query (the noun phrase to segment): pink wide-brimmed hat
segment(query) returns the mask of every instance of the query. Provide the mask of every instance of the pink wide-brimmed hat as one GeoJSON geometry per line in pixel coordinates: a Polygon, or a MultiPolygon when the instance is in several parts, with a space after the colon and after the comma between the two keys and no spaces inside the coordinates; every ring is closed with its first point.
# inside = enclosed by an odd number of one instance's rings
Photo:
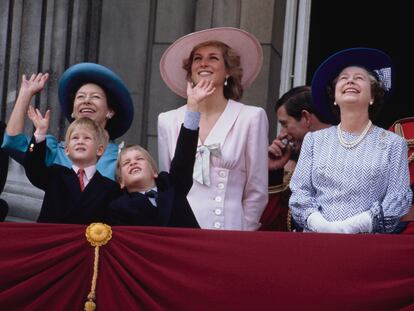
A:
{"type": "Polygon", "coordinates": [[[251,34],[241,29],[230,27],[220,27],[218,28],[213,28],[191,33],[180,38],[170,45],[168,49],[163,53],[160,63],[160,70],[163,80],[172,91],[182,97],[186,98],[187,79],[186,81],[187,72],[182,68],[183,60],[189,57],[192,50],[195,46],[203,42],[210,41],[219,41],[224,43],[236,51],[240,56],[240,60],[243,71],[242,84],[243,88],[247,88],[255,79],[260,71],[262,66],[263,56],[262,48],[258,40],[251,34]]]}

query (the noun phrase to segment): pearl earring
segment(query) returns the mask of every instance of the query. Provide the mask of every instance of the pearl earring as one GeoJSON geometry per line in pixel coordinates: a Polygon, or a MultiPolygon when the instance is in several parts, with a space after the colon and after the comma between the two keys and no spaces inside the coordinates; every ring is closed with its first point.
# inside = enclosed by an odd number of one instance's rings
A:
{"type": "Polygon", "coordinates": [[[373,105],[374,101],[375,100],[371,100],[369,103],[369,105],[373,105]]]}
{"type": "Polygon", "coordinates": [[[335,106],[337,106],[337,104],[335,100],[333,104],[335,106]]]}
{"type": "Polygon", "coordinates": [[[226,78],[224,82],[224,86],[227,86],[228,85],[227,78],[226,78]]]}

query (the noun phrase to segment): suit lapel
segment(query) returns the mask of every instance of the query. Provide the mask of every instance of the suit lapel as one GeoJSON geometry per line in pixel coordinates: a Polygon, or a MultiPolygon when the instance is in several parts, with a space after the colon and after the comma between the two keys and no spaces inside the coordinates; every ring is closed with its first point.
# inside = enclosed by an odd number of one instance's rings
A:
{"type": "MultiPolygon", "coordinates": [[[[239,115],[243,105],[239,103],[229,99],[227,106],[206,138],[203,145],[209,145],[217,143],[222,147],[228,134],[236,121],[239,115]]],[[[200,139],[198,145],[201,145],[200,139]]]]}
{"type": "Polygon", "coordinates": [[[66,198],[62,198],[62,199],[66,199],[72,201],[74,204],[70,204],[71,208],[64,212],[66,216],[65,217],[72,214],[74,210],[78,208],[79,206],[80,205],[75,203],[81,199],[82,195],[82,191],[81,193],[78,177],[74,170],[70,168],[64,167],[62,166],[63,170],[62,171],[62,178],[66,192],[68,196],[66,198]]]}
{"type": "Polygon", "coordinates": [[[78,177],[74,170],[65,167],[62,174],[63,174],[63,179],[65,187],[70,195],[71,196],[75,198],[80,196],[81,192],[78,177]]]}

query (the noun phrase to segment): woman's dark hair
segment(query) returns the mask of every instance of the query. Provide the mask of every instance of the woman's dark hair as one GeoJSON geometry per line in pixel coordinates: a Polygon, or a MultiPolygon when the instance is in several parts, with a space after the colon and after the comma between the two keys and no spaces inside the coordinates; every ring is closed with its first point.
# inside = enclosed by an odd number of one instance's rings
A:
{"type": "Polygon", "coordinates": [[[298,121],[302,118],[302,111],[305,110],[315,115],[320,121],[325,123],[329,123],[319,112],[315,107],[313,103],[311,92],[311,87],[307,86],[298,86],[291,89],[284,94],[276,103],[275,108],[275,113],[282,106],[284,106],[288,115],[292,117],[298,121]]]}
{"type": "MultiPolygon", "coordinates": [[[[97,85],[104,91],[107,101],[108,108],[109,108],[114,111],[115,115],[117,113],[116,104],[115,106],[113,97],[110,92],[107,91],[106,88],[99,84],[95,82],[91,81],[92,82],[85,82],[80,85],[79,88],[77,88],[75,92],[71,94],[72,112],[73,110],[73,104],[75,100],[76,94],[82,86],[83,86],[87,84],[93,84],[97,85]]],[[[108,124],[109,123],[111,119],[109,119],[107,123],[108,124]]]]}
{"type": "Polygon", "coordinates": [[[187,73],[187,81],[192,82],[191,77],[191,69],[195,52],[199,49],[203,47],[212,46],[220,49],[222,53],[225,65],[226,70],[230,77],[227,80],[227,85],[223,89],[224,97],[227,99],[240,100],[243,94],[243,87],[241,83],[243,72],[240,62],[240,57],[238,53],[227,45],[222,42],[213,40],[201,43],[195,46],[192,50],[188,58],[183,60],[183,68],[187,73]]]}
{"type": "MultiPolygon", "coordinates": [[[[371,88],[371,94],[374,100],[373,104],[369,105],[369,109],[368,111],[370,120],[375,120],[378,113],[384,102],[384,98],[385,90],[383,83],[379,79],[376,73],[369,70],[361,66],[357,66],[367,71],[370,82],[371,88]]],[[[335,87],[339,77],[339,73],[335,80],[334,78],[328,87],[327,86],[327,91],[329,98],[330,107],[332,112],[339,121],[340,118],[340,110],[338,106],[334,105],[335,99],[335,87]]]]}

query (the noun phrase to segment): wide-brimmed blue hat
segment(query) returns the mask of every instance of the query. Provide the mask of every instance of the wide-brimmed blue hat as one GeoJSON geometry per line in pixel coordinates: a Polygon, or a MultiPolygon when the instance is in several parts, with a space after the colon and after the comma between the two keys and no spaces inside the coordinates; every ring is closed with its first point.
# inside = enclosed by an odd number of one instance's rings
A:
{"type": "Polygon", "coordinates": [[[342,50],[328,57],[316,70],[312,80],[312,98],[315,106],[322,115],[333,124],[338,123],[332,112],[330,105],[330,101],[327,88],[343,69],[350,66],[360,66],[376,74],[378,79],[383,83],[384,89],[384,100],[386,101],[390,95],[394,82],[394,69],[391,59],[387,54],[380,50],[371,48],[359,47],[361,48],[353,48],[342,50]]]}
{"type": "Polygon", "coordinates": [[[123,135],[130,127],[132,123],[134,110],[133,107],[133,102],[129,92],[124,82],[111,70],[101,65],[94,63],[79,63],[72,66],[65,71],[59,81],[58,95],[62,110],[69,122],[73,121],[72,115],[74,95],[81,86],[88,83],[93,83],[98,85],[103,88],[107,95],[108,100],[110,100],[110,105],[116,112],[114,116],[107,121],[106,128],[112,140],[123,135]]]}

